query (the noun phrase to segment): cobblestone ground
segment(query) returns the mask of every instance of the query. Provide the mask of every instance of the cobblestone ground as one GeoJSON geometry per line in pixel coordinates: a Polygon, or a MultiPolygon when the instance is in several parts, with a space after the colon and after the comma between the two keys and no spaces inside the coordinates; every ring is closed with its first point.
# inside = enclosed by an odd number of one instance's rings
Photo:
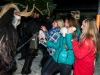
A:
{"type": "MultiPolygon", "coordinates": [[[[38,53],[38,57],[37,55],[36,58],[33,60],[31,70],[33,71],[28,75],[42,75],[40,74],[41,68],[40,66],[39,68],[40,61],[42,57],[42,53],[39,49],[38,53]]],[[[24,64],[24,60],[20,60],[19,62],[18,58],[20,58],[20,54],[19,53],[16,57],[17,67],[16,73],[15,71],[13,75],[22,75],[21,72],[22,68],[24,64]]],[[[96,61],[95,66],[95,71],[94,75],[100,75],[100,54],[99,57],[98,61],[96,61]]],[[[59,73],[56,75],[61,75],[59,73]]],[[[72,74],[71,73],[71,75],[72,75],[72,74]]]]}

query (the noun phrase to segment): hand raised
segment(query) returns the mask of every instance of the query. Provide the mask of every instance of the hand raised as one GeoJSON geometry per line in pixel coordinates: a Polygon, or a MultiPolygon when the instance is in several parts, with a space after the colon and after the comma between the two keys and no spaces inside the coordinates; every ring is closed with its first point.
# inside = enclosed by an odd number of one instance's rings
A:
{"type": "Polygon", "coordinates": [[[68,29],[68,33],[72,33],[77,30],[76,29],[75,27],[69,27],[68,29]]]}
{"type": "Polygon", "coordinates": [[[46,27],[45,26],[41,26],[41,28],[43,31],[47,31],[46,27]]]}

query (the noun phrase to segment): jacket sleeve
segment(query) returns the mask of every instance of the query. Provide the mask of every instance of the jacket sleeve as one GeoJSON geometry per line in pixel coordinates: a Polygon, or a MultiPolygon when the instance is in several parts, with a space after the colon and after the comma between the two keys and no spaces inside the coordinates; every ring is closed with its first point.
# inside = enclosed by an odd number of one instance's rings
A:
{"type": "Polygon", "coordinates": [[[59,43],[60,39],[60,36],[57,41],[58,42],[53,43],[55,42],[48,41],[45,43],[47,46],[55,49],[59,48],[60,42],[59,43]]]}
{"type": "Polygon", "coordinates": [[[79,47],[79,45],[77,40],[73,40],[72,43],[74,54],[75,55],[77,59],[81,59],[87,56],[91,51],[91,47],[93,46],[93,42],[90,40],[86,39],[79,47]]]}
{"type": "Polygon", "coordinates": [[[68,49],[72,49],[72,41],[71,43],[73,33],[69,33],[71,34],[66,34],[66,41],[65,42],[68,48],[68,49]]]}
{"type": "Polygon", "coordinates": [[[45,31],[44,34],[45,34],[45,38],[48,39],[49,37],[48,31],[45,31]]]}

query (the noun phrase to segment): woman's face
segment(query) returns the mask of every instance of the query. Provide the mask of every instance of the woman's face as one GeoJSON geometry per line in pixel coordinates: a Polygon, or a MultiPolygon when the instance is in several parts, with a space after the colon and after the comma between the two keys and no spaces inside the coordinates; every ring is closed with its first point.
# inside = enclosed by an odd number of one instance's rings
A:
{"type": "Polygon", "coordinates": [[[85,26],[85,21],[82,21],[82,26],[81,24],[82,32],[84,30],[85,26]]]}
{"type": "Polygon", "coordinates": [[[65,27],[69,27],[69,25],[68,20],[65,20],[65,27]]]}
{"type": "Polygon", "coordinates": [[[56,24],[58,23],[54,21],[52,24],[52,28],[56,28],[58,25],[56,24]]]}

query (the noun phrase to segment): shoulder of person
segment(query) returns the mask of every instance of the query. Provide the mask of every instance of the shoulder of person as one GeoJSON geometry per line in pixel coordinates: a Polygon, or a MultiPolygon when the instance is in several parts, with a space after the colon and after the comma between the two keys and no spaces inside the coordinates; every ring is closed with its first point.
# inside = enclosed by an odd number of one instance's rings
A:
{"type": "Polygon", "coordinates": [[[94,44],[93,43],[92,38],[90,37],[88,37],[84,39],[84,43],[88,45],[94,44]]]}

